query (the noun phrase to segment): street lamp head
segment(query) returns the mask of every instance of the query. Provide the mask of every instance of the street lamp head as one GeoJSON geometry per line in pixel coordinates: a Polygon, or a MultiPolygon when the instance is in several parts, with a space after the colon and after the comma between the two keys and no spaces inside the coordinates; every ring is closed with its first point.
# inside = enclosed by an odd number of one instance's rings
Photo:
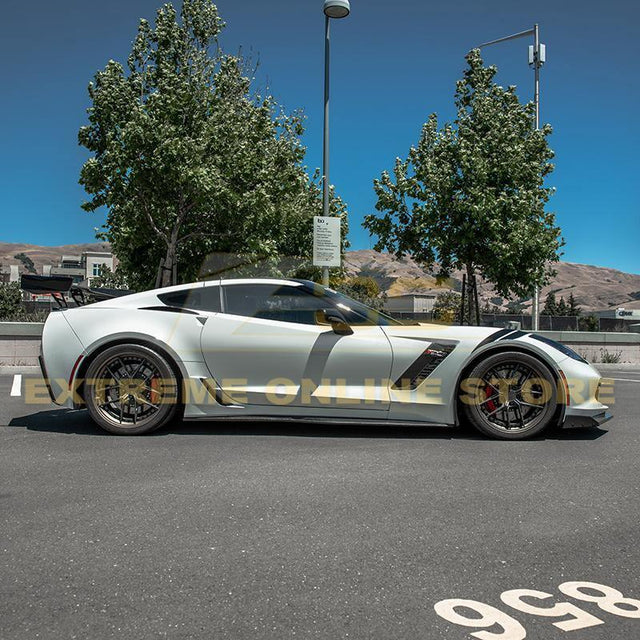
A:
{"type": "Polygon", "coordinates": [[[323,11],[328,18],[343,18],[349,15],[350,11],[350,5],[349,0],[324,0],[323,11]]]}

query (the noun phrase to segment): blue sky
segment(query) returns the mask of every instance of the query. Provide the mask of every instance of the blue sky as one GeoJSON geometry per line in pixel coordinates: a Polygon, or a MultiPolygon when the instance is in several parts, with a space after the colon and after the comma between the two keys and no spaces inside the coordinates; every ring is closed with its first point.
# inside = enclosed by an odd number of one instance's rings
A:
{"type": "MultiPolygon", "coordinates": [[[[442,2],[419,0],[353,0],[350,17],[332,23],[331,181],[349,205],[352,248],[369,248],[371,240],[359,224],[376,204],[371,182],[416,140],[422,124],[433,111],[443,120],[453,118],[453,90],[464,66],[464,55],[473,45],[540,24],[542,42],[547,44],[547,63],[542,71],[541,115],[555,130],[550,142],[557,154],[556,169],[549,183],[558,189],[548,208],[556,212],[567,242],[562,259],[640,272],[640,185],[636,150],[640,145],[638,64],[640,48],[637,32],[640,4],[630,0],[540,0],[530,3],[501,0],[442,2]]],[[[76,179],[87,153],[76,144],[77,128],[85,122],[86,86],[93,74],[111,58],[125,61],[140,17],[152,19],[161,0],[111,0],[99,3],[75,0],[41,1],[4,0],[0,25],[0,55],[3,62],[3,83],[0,104],[0,241],[55,245],[91,241],[105,217],[80,210],[84,194],[76,179]]],[[[323,38],[322,0],[219,0],[218,8],[227,26],[220,39],[225,50],[259,56],[258,88],[266,86],[288,110],[303,108],[307,116],[307,164],[312,169],[321,165],[323,38]]],[[[517,85],[522,100],[532,98],[533,73],[526,64],[528,40],[522,39],[485,49],[484,59],[499,66],[498,82],[517,85]]]]}

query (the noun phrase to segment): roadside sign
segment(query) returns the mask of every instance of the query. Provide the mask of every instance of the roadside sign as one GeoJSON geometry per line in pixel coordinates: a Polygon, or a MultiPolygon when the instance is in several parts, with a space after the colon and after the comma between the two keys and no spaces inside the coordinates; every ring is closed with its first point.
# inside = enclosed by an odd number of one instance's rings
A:
{"type": "Polygon", "coordinates": [[[313,262],[313,266],[328,267],[337,267],[341,266],[340,238],[340,227],[341,219],[337,217],[314,216],[313,262]]]}

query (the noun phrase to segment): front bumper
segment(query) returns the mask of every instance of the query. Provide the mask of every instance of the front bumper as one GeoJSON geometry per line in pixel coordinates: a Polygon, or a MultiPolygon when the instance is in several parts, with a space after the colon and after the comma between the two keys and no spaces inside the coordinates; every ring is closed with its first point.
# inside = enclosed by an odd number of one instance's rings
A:
{"type": "Polygon", "coordinates": [[[605,410],[601,412],[588,415],[573,414],[575,415],[567,415],[563,424],[563,428],[580,428],[597,427],[611,420],[613,416],[605,410]]]}
{"type": "Polygon", "coordinates": [[[608,405],[614,402],[614,388],[607,380],[603,380],[599,372],[590,365],[567,357],[559,363],[568,397],[562,426],[567,428],[576,427],[595,427],[603,424],[612,418],[608,405]]]}

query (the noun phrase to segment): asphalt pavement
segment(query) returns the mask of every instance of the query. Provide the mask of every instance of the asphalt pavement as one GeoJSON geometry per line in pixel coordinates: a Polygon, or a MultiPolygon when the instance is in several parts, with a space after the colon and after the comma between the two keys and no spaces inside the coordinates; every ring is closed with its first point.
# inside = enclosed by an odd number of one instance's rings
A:
{"type": "Polygon", "coordinates": [[[640,585],[640,370],[608,369],[607,375],[615,380],[614,419],[599,429],[571,430],[524,442],[498,442],[453,428],[341,427],[303,424],[183,423],[144,437],[113,437],[94,428],[85,411],[70,411],[47,404],[25,405],[24,390],[33,374],[0,375],[0,535],[0,639],[90,638],[335,639],[464,639],[484,630],[487,638],[557,640],[640,639],[640,601],[640,585]],[[551,596],[518,594],[520,606],[506,590],[531,589],[551,596]],[[565,582],[605,584],[600,590],[578,585],[579,593],[565,582]]]}

